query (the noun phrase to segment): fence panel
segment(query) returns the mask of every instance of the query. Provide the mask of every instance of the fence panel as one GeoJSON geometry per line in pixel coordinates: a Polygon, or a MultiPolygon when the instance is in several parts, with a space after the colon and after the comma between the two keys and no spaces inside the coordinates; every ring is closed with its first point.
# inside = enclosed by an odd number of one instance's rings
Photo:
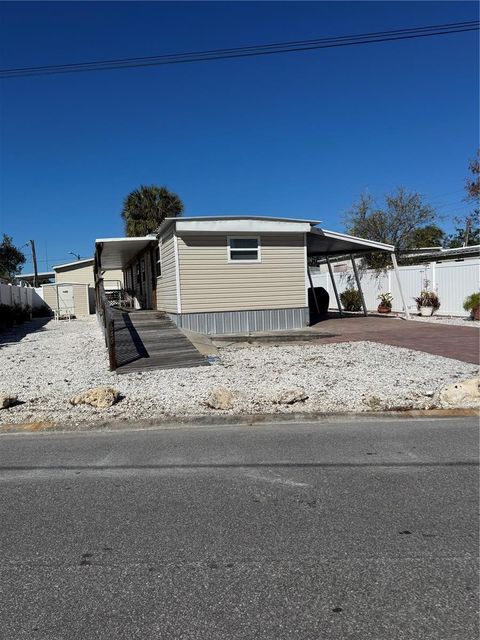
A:
{"type": "Polygon", "coordinates": [[[0,286],[0,304],[4,304],[8,306],[13,306],[14,304],[18,304],[23,307],[29,306],[32,307],[33,299],[34,289],[30,287],[22,287],[15,285],[9,285],[1,283],[0,286]]]}
{"type": "Polygon", "coordinates": [[[463,308],[463,302],[467,296],[479,290],[479,272],[480,260],[474,264],[465,262],[459,262],[451,264],[435,264],[436,286],[441,305],[438,313],[442,314],[465,315],[463,308]]]}
{"type": "MultiPolygon", "coordinates": [[[[414,299],[425,286],[425,281],[428,280],[431,289],[437,291],[441,304],[438,314],[464,316],[463,301],[468,295],[479,290],[480,258],[475,260],[403,266],[399,268],[400,280],[406,303],[410,311],[416,312],[416,305],[414,299]]],[[[393,270],[389,270],[386,274],[377,275],[372,271],[366,271],[361,274],[361,282],[367,307],[371,311],[376,310],[378,303],[378,294],[389,291],[393,296],[392,311],[402,311],[402,303],[398,284],[393,270]]],[[[332,285],[328,273],[314,273],[312,277],[314,286],[323,286],[330,294],[330,308],[335,308],[336,304],[332,285]]],[[[334,274],[335,281],[339,294],[349,286],[356,287],[353,270],[334,274]]]]}

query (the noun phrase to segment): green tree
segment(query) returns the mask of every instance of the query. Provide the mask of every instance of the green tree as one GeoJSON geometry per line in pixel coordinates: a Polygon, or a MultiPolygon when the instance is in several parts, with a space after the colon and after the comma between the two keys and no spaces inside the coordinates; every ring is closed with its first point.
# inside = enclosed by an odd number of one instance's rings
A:
{"type": "Polygon", "coordinates": [[[413,233],[410,248],[433,247],[442,246],[445,236],[445,232],[436,225],[429,225],[416,229],[413,233]]]}
{"type": "Polygon", "coordinates": [[[480,244],[480,148],[475,158],[469,161],[469,168],[470,174],[467,178],[465,184],[466,195],[464,201],[473,203],[473,210],[464,217],[457,217],[453,219],[457,226],[455,232],[447,237],[445,245],[450,248],[455,248],[465,246],[471,246],[480,244]]]}
{"type": "Polygon", "coordinates": [[[17,248],[13,245],[12,238],[4,233],[2,242],[0,244],[0,275],[10,281],[13,281],[15,276],[19,274],[22,266],[26,261],[25,255],[17,248]]]}
{"type": "Polygon", "coordinates": [[[159,187],[154,185],[148,186],[142,186],[133,191],[125,198],[123,208],[121,215],[124,222],[126,235],[130,237],[135,236],[143,236],[155,232],[158,228],[163,220],[168,217],[176,217],[182,214],[184,207],[182,202],[178,196],[174,193],[169,191],[166,187],[159,187]]]}
{"type": "MultiPolygon", "coordinates": [[[[393,193],[385,195],[385,202],[383,207],[379,208],[372,197],[367,194],[362,194],[358,202],[347,212],[346,221],[347,232],[356,236],[388,244],[395,245],[397,254],[410,249],[415,241],[415,234],[420,228],[424,228],[435,220],[436,212],[430,205],[424,203],[419,193],[409,192],[401,185],[393,193]]],[[[388,254],[375,252],[366,256],[362,261],[362,267],[383,270],[391,264],[388,254]]]]}

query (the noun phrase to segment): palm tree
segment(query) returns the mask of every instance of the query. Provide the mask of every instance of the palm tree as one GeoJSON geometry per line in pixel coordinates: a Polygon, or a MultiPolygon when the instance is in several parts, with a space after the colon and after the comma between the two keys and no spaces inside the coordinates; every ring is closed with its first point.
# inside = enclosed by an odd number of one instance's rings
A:
{"type": "Polygon", "coordinates": [[[143,236],[155,232],[158,228],[163,220],[168,217],[176,217],[182,214],[184,207],[182,202],[178,196],[174,193],[169,191],[166,187],[159,187],[155,185],[147,186],[142,186],[131,192],[125,199],[121,215],[125,225],[125,230],[126,236],[143,236]]]}

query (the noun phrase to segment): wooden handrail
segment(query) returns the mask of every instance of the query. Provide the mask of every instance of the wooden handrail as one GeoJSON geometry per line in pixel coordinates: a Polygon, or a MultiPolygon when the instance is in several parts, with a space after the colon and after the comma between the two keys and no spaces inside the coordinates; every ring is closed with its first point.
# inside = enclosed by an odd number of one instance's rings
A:
{"type": "Polygon", "coordinates": [[[105,342],[108,352],[110,370],[116,370],[117,366],[115,343],[115,322],[112,310],[108,302],[105,292],[103,280],[102,278],[97,278],[95,289],[96,295],[96,301],[97,317],[102,327],[104,334],[105,342]]]}

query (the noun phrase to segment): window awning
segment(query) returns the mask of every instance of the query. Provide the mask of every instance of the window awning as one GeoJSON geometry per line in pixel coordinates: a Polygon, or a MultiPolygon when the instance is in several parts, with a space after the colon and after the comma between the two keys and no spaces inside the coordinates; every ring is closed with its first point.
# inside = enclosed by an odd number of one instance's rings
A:
{"type": "Polygon", "coordinates": [[[98,259],[98,266],[101,271],[113,269],[122,269],[126,267],[137,254],[146,248],[151,244],[158,242],[155,235],[140,237],[106,238],[96,239],[96,251],[98,259]]]}
{"type": "Polygon", "coordinates": [[[382,251],[392,253],[395,251],[395,246],[352,236],[319,228],[313,228],[307,234],[307,252],[308,256],[331,256],[353,254],[368,253],[374,251],[382,251]]]}

